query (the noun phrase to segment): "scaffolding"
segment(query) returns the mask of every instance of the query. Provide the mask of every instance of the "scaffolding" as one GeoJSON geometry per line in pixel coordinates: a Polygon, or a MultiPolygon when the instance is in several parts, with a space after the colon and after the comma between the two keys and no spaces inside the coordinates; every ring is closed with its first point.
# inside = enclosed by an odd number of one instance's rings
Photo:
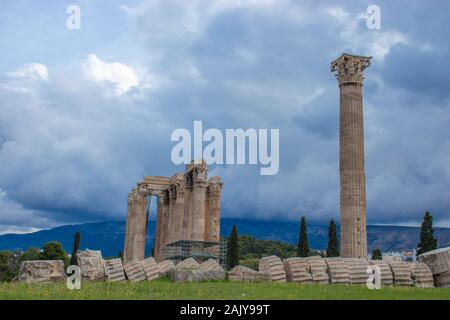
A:
{"type": "Polygon", "coordinates": [[[211,259],[217,260],[222,267],[226,267],[227,245],[227,241],[212,242],[202,241],[184,240],[180,240],[169,244],[164,247],[162,251],[164,258],[172,260],[175,264],[185,259],[190,258],[195,258],[198,262],[202,262],[211,259]]]}

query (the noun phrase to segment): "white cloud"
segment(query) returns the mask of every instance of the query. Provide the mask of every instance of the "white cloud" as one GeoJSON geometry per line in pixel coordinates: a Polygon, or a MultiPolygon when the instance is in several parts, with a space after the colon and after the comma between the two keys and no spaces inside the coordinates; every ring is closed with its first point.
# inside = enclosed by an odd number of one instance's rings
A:
{"type": "Polygon", "coordinates": [[[9,71],[6,75],[11,78],[22,78],[34,80],[48,80],[48,73],[47,68],[45,65],[38,63],[29,63],[31,64],[26,64],[14,71],[10,72],[9,71]]]}
{"type": "Polygon", "coordinates": [[[138,77],[132,68],[124,64],[116,62],[106,62],[97,57],[95,54],[89,54],[83,66],[85,75],[90,81],[101,83],[110,83],[113,87],[113,94],[118,95],[122,95],[132,88],[139,85],[138,77]]]}
{"type": "Polygon", "coordinates": [[[49,83],[48,72],[47,68],[45,65],[38,63],[29,63],[23,65],[17,69],[13,71],[7,72],[4,76],[0,76],[0,89],[21,94],[26,94],[34,92],[38,85],[42,84],[49,83]]]}
{"type": "Polygon", "coordinates": [[[32,227],[10,226],[9,226],[0,224],[0,235],[9,234],[22,234],[33,233],[41,230],[43,229],[32,227]]]}
{"type": "Polygon", "coordinates": [[[395,31],[389,31],[382,33],[376,33],[373,38],[372,45],[369,45],[369,50],[373,56],[381,61],[383,61],[385,57],[389,54],[391,48],[398,44],[406,44],[408,43],[407,39],[405,35],[399,32],[395,31]]]}
{"type": "Polygon", "coordinates": [[[408,44],[408,39],[406,35],[396,30],[386,30],[382,25],[381,30],[374,30],[368,29],[365,22],[368,17],[367,12],[361,12],[358,14],[352,14],[343,8],[340,7],[327,8],[326,13],[334,19],[342,29],[338,36],[343,40],[343,49],[346,50],[351,49],[354,53],[368,55],[381,62],[383,61],[393,47],[399,44],[408,44]]]}

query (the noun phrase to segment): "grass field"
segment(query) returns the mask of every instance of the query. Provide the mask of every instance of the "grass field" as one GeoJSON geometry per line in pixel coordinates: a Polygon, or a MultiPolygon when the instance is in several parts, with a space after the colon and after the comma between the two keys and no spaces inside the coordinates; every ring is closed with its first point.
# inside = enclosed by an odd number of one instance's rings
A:
{"type": "Polygon", "coordinates": [[[173,283],[166,279],[159,279],[151,282],[129,283],[93,283],[83,282],[81,290],[68,290],[64,283],[52,284],[30,284],[0,283],[0,300],[15,299],[141,299],[151,300],[184,299],[204,300],[215,299],[237,300],[243,299],[352,299],[450,299],[450,288],[430,288],[426,289],[416,288],[383,288],[379,290],[369,290],[365,286],[311,285],[301,285],[293,283],[246,283],[224,282],[182,283],[173,283]]]}

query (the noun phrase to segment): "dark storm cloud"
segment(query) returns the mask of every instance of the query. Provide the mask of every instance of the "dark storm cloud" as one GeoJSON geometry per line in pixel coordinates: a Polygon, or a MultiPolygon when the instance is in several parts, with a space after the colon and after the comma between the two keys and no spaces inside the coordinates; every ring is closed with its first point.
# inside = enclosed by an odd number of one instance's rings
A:
{"type": "Polygon", "coordinates": [[[418,223],[425,210],[432,210],[437,223],[450,225],[448,200],[450,149],[448,79],[449,46],[442,43],[443,33],[449,22],[442,12],[446,2],[430,9],[423,3],[404,4],[381,2],[382,30],[368,30],[363,16],[369,3],[339,3],[283,1],[209,1],[191,1],[186,4],[166,0],[145,2],[141,5],[124,9],[128,17],[130,35],[114,44],[108,42],[98,55],[102,60],[90,67],[91,78],[85,79],[86,56],[92,48],[83,48],[65,64],[48,65],[48,79],[33,80],[3,75],[0,79],[0,189],[4,194],[0,200],[0,225],[39,227],[62,223],[125,218],[127,192],[143,175],[170,175],[184,168],[170,162],[171,131],[180,127],[192,130],[193,120],[202,120],[205,128],[280,128],[280,172],[274,176],[260,176],[258,166],[218,166],[211,168],[210,175],[220,175],[225,182],[222,207],[224,216],[263,218],[295,219],[304,214],[312,221],[322,222],[338,217],[339,191],[338,153],[339,91],[335,77],[329,70],[329,63],[343,51],[374,56],[371,67],[367,69],[364,90],[368,223],[418,223]],[[130,62],[139,77],[139,85],[131,88],[125,94],[113,95],[116,83],[94,80],[125,70],[104,61],[130,62]],[[421,13],[436,13],[435,19],[417,20],[421,13]],[[11,212],[17,212],[17,220],[10,220],[11,212]],[[34,225],[29,216],[40,217],[34,225]],[[103,68],[116,68],[114,72],[104,72],[103,68]]]}
{"type": "Polygon", "coordinates": [[[412,49],[404,44],[392,49],[391,54],[387,57],[384,68],[383,77],[388,84],[394,87],[404,89],[414,94],[432,98],[437,103],[444,104],[448,101],[450,94],[450,62],[447,54],[426,51],[422,51],[418,49],[412,49]]]}

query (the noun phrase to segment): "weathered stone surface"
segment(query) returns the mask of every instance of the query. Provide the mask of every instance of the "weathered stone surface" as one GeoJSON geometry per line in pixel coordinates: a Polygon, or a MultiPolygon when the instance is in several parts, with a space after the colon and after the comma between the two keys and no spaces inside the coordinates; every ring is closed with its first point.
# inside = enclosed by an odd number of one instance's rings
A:
{"type": "Polygon", "coordinates": [[[387,286],[392,286],[394,283],[392,271],[387,261],[381,260],[371,260],[368,262],[372,265],[377,265],[380,269],[381,280],[381,284],[387,286]]]}
{"type": "Polygon", "coordinates": [[[200,264],[194,259],[192,258],[188,258],[178,263],[176,266],[177,269],[198,269],[200,268],[200,264]]]}
{"type": "Polygon", "coordinates": [[[393,274],[394,284],[396,286],[413,286],[414,284],[412,277],[412,274],[411,269],[408,263],[404,262],[388,262],[393,274]]]}
{"type": "Polygon", "coordinates": [[[166,276],[170,270],[174,269],[175,267],[175,266],[172,260],[165,260],[159,263],[158,262],[158,267],[160,272],[160,276],[166,276]]]}
{"type": "Polygon", "coordinates": [[[434,276],[436,286],[439,287],[445,287],[449,288],[450,286],[450,271],[442,273],[434,276]]]}
{"type": "Polygon", "coordinates": [[[223,271],[212,270],[194,269],[184,269],[174,268],[176,269],[171,269],[168,273],[170,279],[174,282],[195,282],[202,281],[221,280],[225,280],[225,272],[223,271]]]}
{"type": "Polygon", "coordinates": [[[327,266],[324,260],[319,256],[313,256],[311,257],[305,258],[308,262],[310,269],[310,270],[312,277],[313,283],[322,284],[329,284],[329,276],[327,272],[327,266]]]}
{"type": "Polygon", "coordinates": [[[429,267],[424,263],[410,263],[411,272],[413,281],[415,286],[425,288],[430,287],[434,287],[434,281],[433,276],[429,267]]]}
{"type": "Polygon", "coordinates": [[[428,265],[433,275],[437,275],[441,273],[448,272],[450,271],[450,247],[445,248],[441,248],[424,253],[418,256],[418,260],[428,265]]]}
{"type": "Polygon", "coordinates": [[[344,263],[347,267],[349,274],[349,283],[352,284],[366,284],[368,279],[367,268],[369,267],[369,263],[367,259],[353,258],[343,258],[344,263]]]}
{"type": "Polygon", "coordinates": [[[34,261],[23,261],[21,265],[19,274],[14,280],[15,282],[26,283],[44,283],[51,282],[64,281],[66,278],[64,266],[64,262],[61,260],[38,260],[34,261]]]}
{"type": "Polygon", "coordinates": [[[132,282],[137,282],[147,280],[144,270],[138,260],[135,259],[127,263],[123,266],[127,279],[132,282]]]}
{"type": "Polygon", "coordinates": [[[200,269],[214,271],[224,271],[223,269],[217,261],[213,259],[208,259],[208,260],[200,264],[200,269]]]}
{"type": "Polygon", "coordinates": [[[103,262],[101,251],[97,250],[85,250],[83,251],[79,251],[77,255],[77,259],[78,265],[81,270],[81,274],[84,280],[88,280],[92,281],[99,280],[105,280],[105,271],[104,260],[103,262]]]}
{"type": "Polygon", "coordinates": [[[337,257],[335,258],[325,258],[324,260],[327,266],[327,271],[329,276],[329,280],[330,284],[349,284],[350,282],[350,277],[347,265],[344,262],[342,258],[337,257]]]}
{"type": "Polygon", "coordinates": [[[266,278],[276,282],[286,282],[286,274],[284,270],[284,266],[280,258],[274,255],[271,256],[260,258],[259,266],[259,270],[266,278]]]}
{"type": "Polygon", "coordinates": [[[229,270],[228,275],[230,281],[245,282],[249,282],[262,281],[267,280],[262,273],[254,270],[250,268],[243,266],[239,265],[229,270]]]}
{"type": "Polygon", "coordinates": [[[160,270],[158,266],[158,265],[153,257],[149,257],[139,262],[141,265],[144,271],[146,277],[148,281],[150,281],[156,279],[160,277],[160,270]]]}
{"type": "Polygon", "coordinates": [[[308,283],[312,283],[312,276],[310,272],[309,262],[304,258],[296,257],[291,258],[283,259],[283,263],[287,281],[291,282],[308,283]]]}
{"type": "Polygon", "coordinates": [[[117,259],[105,260],[105,270],[106,278],[108,282],[117,282],[126,281],[126,279],[124,271],[122,262],[120,258],[115,258],[117,259]]]}

